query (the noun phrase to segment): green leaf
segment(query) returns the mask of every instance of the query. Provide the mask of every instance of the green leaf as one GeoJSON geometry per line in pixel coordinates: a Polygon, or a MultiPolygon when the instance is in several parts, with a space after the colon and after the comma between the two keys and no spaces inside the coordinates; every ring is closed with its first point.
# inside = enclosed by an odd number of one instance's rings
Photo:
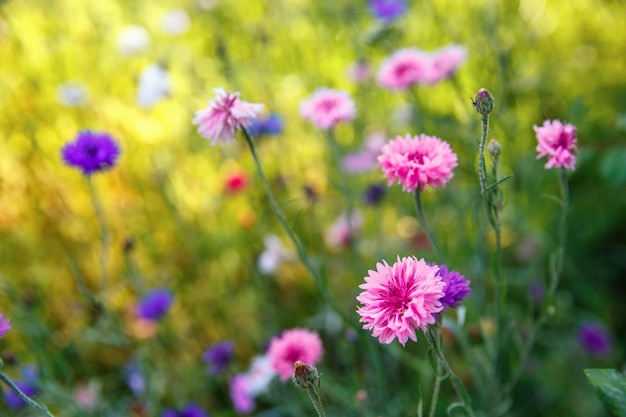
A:
{"type": "Polygon", "coordinates": [[[626,417],[626,376],[613,369],[585,369],[584,371],[589,381],[595,388],[600,399],[609,410],[613,414],[619,417],[626,417]]]}

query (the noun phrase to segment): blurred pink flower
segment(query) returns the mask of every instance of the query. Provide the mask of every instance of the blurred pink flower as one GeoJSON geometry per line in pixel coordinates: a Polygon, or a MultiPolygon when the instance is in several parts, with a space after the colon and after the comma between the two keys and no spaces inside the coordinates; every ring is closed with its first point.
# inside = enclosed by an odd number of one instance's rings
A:
{"type": "Polygon", "coordinates": [[[99,400],[99,394],[101,387],[100,381],[92,380],[87,381],[89,382],[82,383],[76,386],[74,390],[74,398],[77,404],[87,409],[94,409],[97,407],[99,400]]]}
{"type": "Polygon", "coordinates": [[[377,271],[369,270],[369,276],[365,277],[365,283],[358,287],[364,290],[356,299],[363,305],[356,311],[361,317],[360,322],[364,323],[363,328],[367,330],[372,330],[372,337],[378,337],[380,343],[390,344],[397,336],[399,342],[404,346],[409,339],[416,341],[416,328],[426,332],[427,325],[436,323],[436,314],[443,310],[443,306],[440,300],[444,295],[445,284],[437,273],[439,269],[437,265],[430,266],[422,259],[418,260],[414,257],[406,257],[401,259],[398,255],[398,261],[391,267],[384,261],[376,265],[377,271]]]}
{"type": "Polygon", "coordinates": [[[4,314],[5,313],[0,313],[0,338],[4,336],[11,328],[11,320],[7,318],[6,320],[4,314]]]}
{"type": "Polygon", "coordinates": [[[404,90],[415,84],[430,84],[434,76],[434,69],[432,60],[429,54],[416,48],[406,48],[397,51],[387,58],[383,63],[378,73],[378,81],[379,85],[391,90],[404,90]]]}
{"type": "Polygon", "coordinates": [[[445,47],[441,48],[434,52],[432,59],[433,59],[433,67],[434,69],[432,82],[435,83],[454,75],[459,66],[467,59],[467,49],[460,45],[453,44],[445,47]]]}
{"type": "Polygon", "coordinates": [[[426,185],[437,187],[445,185],[453,176],[453,169],[458,165],[457,156],[451,149],[448,143],[436,137],[423,134],[419,136],[412,137],[408,134],[404,138],[400,136],[383,146],[382,153],[378,159],[379,165],[383,170],[390,186],[396,179],[402,186],[404,191],[411,192],[419,188],[424,191],[426,185]]]}
{"type": "Polygon", "coordinates": [[[338,122],[348,122],[355,118],[356,110],[355,103],[348,93],[344,91],[325,88],[318,88],[312,96],[302,102],[300,106],[300,115],[304,118],[309,120],[320,129],[328,129],[333,128],[338,122]]]}
{"type": "Polygon", "coordinates": [[[245,189],[249,184],[249,177],[245,172],[237,171],[229,174],[225,177],[224,184],[224,189],[228,192],[233,194],[241,191],[245,189]]]}
{"type": "Polygon", "coordinates": [[[369,63],[364,61],[360,61],[352,64],[346,69],[346,75],[349,80],[358,83],[362,83],[368,80],[371,76],[372,69],[369,63]]]}
{"type": "Polygon", "coordinates": [[[247,414],[253,411],[255,407],[255,403],[254,399],[250,394],[249,389],[248,376],[244,374],[237,374],[230,380],[230,397],[233,403],[235,410],[238,414],[247,414]]]}
{"type": "Polygon", "coordinates": [[[377,166],[377,158],[386,140],[385,135],[381,133],[377,132],[368,137],[362,149],[358,151],[345,156],[342,161],[342,167],[345,172],[350,173],[355,173],[366,172],[377,166]]]}
{"type": "Polygon", "coordinates": [[[280,337],[276,337],[271,340],[268,350],[268,354],[271,358],[271,362],[273,367],[283,382],[287,381],[292,376],[294,369],[294,363],[299,360],[313,366],[319,362],[323,351],[322,342],[318,334],[309,330],[299,328],[283,331],[280,337]]]}
{"type": "Polygon", "coordinates": [[[538,142],[536,149],[538,153],[537,159],[548,155],[548,160],[545,166],[546,170],[557,166],[573,170],[575,169],[575,158],[578,152],[577,148],[576,127],[571,124],[564,124],[557,120],[545,120],[542,127],[533,126],[538,142]]]}
{"type": "Polygon", "coordinates": [[[345,247],[350,243],[350,239],[360,234],[363,221],[362,216],[359,212],[353,211],[349,221],[347,213],[340,215],[327,231],[325,238],[327,245],[334,248],[345,247]]]}
{"type": "Polygon", "coordinates": [[[211,140],[211,144],[214,145],[219,142],[224,143],[231,142],[234,138],[236,130],[240,130],[244,126],[248,126],[251,122],[264,107],[262,104],[253,104],[239,100],[239,92],[231,93],[227,93],[223,88],[217,88],[213,90],[217,95],[214,99],[209,101],[207,108],[203,110],[195,112],[195,116],[192,123],[199,126],[198,131],[204,138],[211,140]]]}

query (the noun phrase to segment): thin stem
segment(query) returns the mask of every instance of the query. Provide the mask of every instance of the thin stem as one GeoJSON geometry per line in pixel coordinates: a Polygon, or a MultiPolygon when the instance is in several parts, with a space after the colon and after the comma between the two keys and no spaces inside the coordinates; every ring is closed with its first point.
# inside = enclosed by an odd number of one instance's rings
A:
{"type": "Polygon", "coordinates": [[[325,413],[322,405],[320,396],[318,390],[312,387],[306,389],[308,395],[318,415],[318,417],[325,417],[325,413]]]}
{"type": "Polygon", "coordinates": [[[440,359],[436,358],[435,370],[435,374],[436,378],[433,387],[433,392],[431,398],[431,402],[429,414],[429,417],[435,417],[435,416],[440,388],[442,381],[448,376],[443,372],[443,368],[440,359]]]}
{"type": "Polygon", "coordinates": [[[416,206],[416,210],[418,219],[421,225],[425,231],[437,255],[441,261],[445,261],[445,257],[438,244],[434,234],[427,221],[423,209],[421,199],[421,189],[417,188],[414,195],[416,206]]]}
{"type": "Polygon", "coordinates": [[[12,382],[10,378],[0,370],[0,379],[25,403],[30,406],[34,408],[41,413],[48,417],[54,417],[48,410],[45,405],[41,405],[36,402],[24,394],[16,384],[12,382]]]}
{"type": "Polygon", "coordinates": [[[107,226],[106,225],[103,207],[97,191],[94,184],[91,176],[88,176],[88,182],[92,203],[100,229],[100,246],[99,259],[101,271],[100,278],[100,285],[101,291],[106,289],[108,285],[108,268],[107,266],[108,254],[110,243],[110,239],[107,226]]]}
{"type": "Polygon", "coordinates": [[[446,372],[448,377],[450,377],[454,390],[461,401],[464,409],[470,417],[477,417],[471,405],[471,401],[468,392],[460,378],[456,375],[449,365],[438,342],[436,337],[433,333],[432,325],[431,325],[425,333],[424,333],[428,342],[435,353],[438,361],[446,372]]]}

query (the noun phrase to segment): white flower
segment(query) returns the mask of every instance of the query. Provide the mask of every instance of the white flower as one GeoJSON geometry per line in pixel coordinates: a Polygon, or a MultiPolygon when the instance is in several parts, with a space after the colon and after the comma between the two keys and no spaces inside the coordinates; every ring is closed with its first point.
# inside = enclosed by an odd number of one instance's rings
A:
{"type": "Polygon", "coordinates": [[[163,18],[161,26],[164,32],[170,35],[180,35],[184,33],[188,30],[191,21],[189,16],[184,10],[180,9],[176,9],[168,12],[163,18]]]}
{"type": "Polygon", "coordinates": [[[279,237],[272,234],[268,234],[264,238],[265,249],[258,258],[257,265],[261,273],[266,274],[273,274],[277,269],[281,262],[285,260],[286,256],[286,252],[279,237]]]}
{"type": "Polygon", "coordinates": [[[124,55],[133,55],[141,52],[149,46],[150,42],[150,36],[147,30],[143,26],[137,25],[132,25],[125,28],[118,36],[118,50],[124,55]]]}
{"type": "Polygon", "coordinates": [[[68,81],[58,86],[57,91],[57,101],[62,105],[66,107],[77,107],[83,105],[86,101],[88,97],[88,93],[85,87],[81,84],[77,82],[72,81],[68,81]]]}
{"type": "Polygon", "coordinates": [[[270,355],[264,355],[260,356],[256,356],[253,360],[247,374],[248,390],[248,394],[253,397],[255,397],[265,392],[268,388],[271,381],[277,373],[272,366],[270,355]]]}
{"type": "Polygon", "coordinates": [[[140,76],[138,89],[136,99],[139,105],[145,108],[149,108],[153,106],[170,92],[170,81],[167,71],[162,67],[156,64],[152,64],[145,68],[140,76]]]}

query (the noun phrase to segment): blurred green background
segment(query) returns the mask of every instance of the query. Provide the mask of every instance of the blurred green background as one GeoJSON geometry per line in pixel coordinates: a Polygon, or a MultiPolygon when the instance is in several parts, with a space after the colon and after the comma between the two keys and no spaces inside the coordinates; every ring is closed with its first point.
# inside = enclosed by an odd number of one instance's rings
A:
{"type": "MultiPolygon", "coordinates": [[[[482,86],[490,90],[496,101],[489,134],[503,145],[501,174],[514,176],[503,185],[505,266],[510,283],[510,311],[523,332],[533,315],[527,286],[547,280],[549,255],[554,252],[559,208],[548,196],[558,196],[558,172],[546,171],[536,158],[533,125],[557,118],[577,126],[580,155],[570,179],[572,204],[566,262],[555,315],[537,342],[532,365],[517,389],[511,415],[604,415],[581,371],[587,367],[623,368],[626,348],[626,140],[626,3],[617,0],[413,1],[404,17],[383,29],[368,12],[365,1],[254,0],[138,1],[11,0],[0,3],[0,309],[13,319],[13,329],[0,343],[3,357],[40,366],[45,389],[40,395],[57,411],[76,383],[94,377],[103,381],[101,415],[125,415],[134,402],[119,380],[120,368],[132,357],[148,358],[154,367],[155,407],[193,397],[216,416],[232,416],[223,381],[208,381],[198,365],[201,352],[217,340],[234,339],[241,368],[280,330],[301,325],[321,329],[325,338],[326,375],[355,366],[345,358],[363,360],[358,349],[343,357],[345,339],[331,325],[308,274],[294,258],[270,277],[258,273],[256,263],[266,233],[278,234],[287,245],[243,141],[214,149],[194,131],[193,112],[204,108],[215,87],[242,92],[242,100],[263,104],[284,118],[284,134],[258,142],[259,155],[289,219],[316,261],[327,270],[330,291],[348,315],[354,313],[359,284],[376,261],[410,255],[429,257],[428,247],[417,244],[412,198],[394,185],[379,207],[360,207],[365,223],[356,255],[324,245],[324,232],[346,207],[324,135],[298,116],[298,104],[320,86],[347,90],[357,102],[358,118],[335,132],[343,153],[360,149],[368,133],[382,130],[389,138],[407,133],[436,135],[450,142],[460,161],[454,178],[445,189],[425,192],[426,213],[455,268],[471,279],[475,295],[467,300],[467,327],[476,326],[486,314],[482,308],[490,296],[483,220],[476,171],[480,120],[469,101],[482,86]],[[384,58],[401,47],[415,47],[430,51],[452,43],[467,47],[468,58],[453,80],[417,89],[412,95],[380,89],[373,78],[360,84],[347,77],[347,67],[361,60],[370,64],[374,73],[384,58]],[[60,161],[60,148],[83,128],[108,132],[120,142],[123,152],[117,168],[91,178],[102,200],[111,239],[108,286],[101,288],[98,258],[100,237],[86,178],[60,161]],[[158,349],[132,319],[132,307],[144,291],[159,286],[171,288],[177,296],[172,312],[160,326],[158,349]],[[575,329],[584,319],[603,322],[615,337],[611,355],[600,359],[586,356],[576,342],[575,329]],[[171,82],[170,94],[149,109],[136,102],[138,80],[145,67],[157,62],[167,69],[171,82]],[[150,43],[136,54],[120,52],[120,36],[131,24],[145,27],[150,43]],[[191,19],[188,30],[176,35],[163,30],[163,17],[171,10],[184,9],[191,19]],[[87,96],[78,106],[60,104],[59,87],[70,81],[82,86],[87,96]],[[239,194],[225,191],[224,178],[238,171],[250,176],[250,185],[239,194]],[[421,125],[416,126],[399,116],[408,104],[416,108],[421,125]],[[333,353],[347,362],[334,364],[333,353]]],[[[399,390],[386,405],[332,415],[415,415],[415,398],[408,409],[398,405],[417,392],[400,392],[411,372],[389,366],[389,391],[399,390]]],[[[355,202],[368,184],[383,181],[376,171],[348,178],[355,202]]],[[[400,356],[398,346],[380,349],[391,364],[400,356]]],[[[349,401],[361,382],[357,376],[344,385],[349,401]]],[[[453,364],[464,368],[460,355],[453,364]]]]}

